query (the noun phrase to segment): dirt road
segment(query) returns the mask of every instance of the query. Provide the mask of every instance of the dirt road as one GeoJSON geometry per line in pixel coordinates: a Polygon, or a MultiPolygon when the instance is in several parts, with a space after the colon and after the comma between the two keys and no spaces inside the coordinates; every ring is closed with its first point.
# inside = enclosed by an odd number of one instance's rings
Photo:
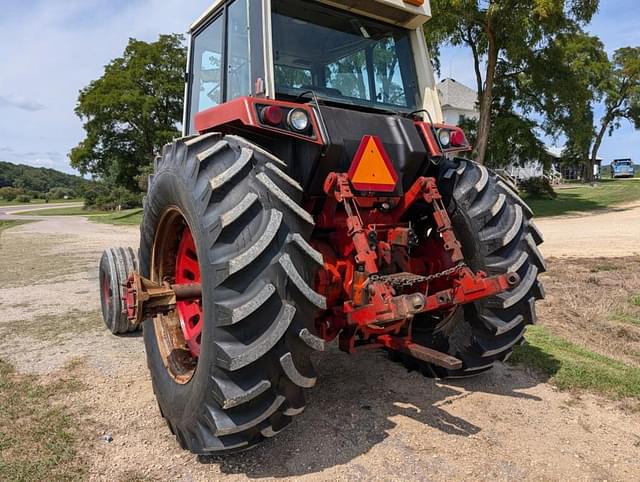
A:
{"type": "Polygon", "coordinates": [[[71,203],[57,203],[16,205],[6,206],[0,206],[0,219],[33,219],[32,216],[24,216],[20,215],[21,212],[42,210],[67,207],[69,208],[83,206],[82,202],[74,203],[76,202],[71,203]]]}
{"type": "MultiPolygon", "coordinates": [[[[90,223],[83,218],[45,218],[41,221],[6,230],[0,234],[0,359],[9,360],[19,371],[51,376],[74,360],[75,372],[82,378],[85,388],[64,400],[79,415],[81,458],[92,480],[160,480],[183,481],[279,478],[306,480],[634,480],[640,472],[640,414],[623,410],[620,404],[589,395],[560,392],[529,371],[504,365],[479,378],[442,383],[409,372],[373,352],[349,357],[333,349],[315,358],[320,383],[310,392],[308,409],[286,431],[251,451],[225,458],[199,459],[180,450],[160,416],[152,393],[141,337],[113,338],[103,327],[98,310],[97,263],[102,249],[112,245],[137,245],[138,229],[90,223]],[[110,444],[100,438],[105,432],[114,436],[110,444]]],[[[589,233],[593,218],[575,218],[572,229],[560,229],[568,220],[540,222],[547,239],[546,254],[562,254],[578,232],[602,255],[602,242],[589,233]]],[[[638,209],[606,214],[599,218],[617,225],[609,216],[638,216],[638,209]]]]}
{"type": "Polygon", "coordinates": [[[640,204],[636,203],[629,205],[615,207],[605,212],[595,213],[587,213],[538,219],[536,223],[544,235],[545,241],[541,248],[544,256],[575,257],[594,257],[601,256],[622,257],[640,254],[640,204]]]}

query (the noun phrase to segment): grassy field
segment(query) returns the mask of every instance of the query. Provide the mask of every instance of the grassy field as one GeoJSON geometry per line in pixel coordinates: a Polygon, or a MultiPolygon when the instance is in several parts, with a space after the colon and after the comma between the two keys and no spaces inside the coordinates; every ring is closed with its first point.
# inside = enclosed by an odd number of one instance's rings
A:
{"type": "Polygon", "coordinates": [[[514,349],[514,353],[510,360],[511,363],[531,367],[549,376],[551,382],[561,389],[584,389],[614,398],[630,397],[640,399],[640,369],[628,366],[618,361],[580,347],[570,342],[551,334],[544,326],[532,326],[528,328],[526,337],[527,343],[514,349]]]}
{"type": "Polygon", "coordinates": [[[553,216],[567,214],[573,212],[581,212],[605,209],[613,206],[640,200],[640,180],[605,180],[599,182],[595,187],[584,185],[576,185],[555,190],[559,196],[555,199],[533,199],[522,195],[537,216],[553,216]]]}
{"type": "Polygon", "coordinates": [[[6,229],[23,224],[25,224],[30,222],[32,221],[22,220],[0,220],[0,232],[1,232],[6,229]]]}
{"type": "MultiPolygon", "coordinates": [[[[33,199],[28,203],[23,202],[19,202],[15,200],[11,201],[7,201],[3,199],[0,199],[0,206],[27,205],[25,204],[40,205],[45,204],[45,200],[41,199],[33,199]]],[[[82,202],[82,199],[76,198],[78,199],[67,199],[49,200],[49,203],[65,203],[82,202]]]]}
{"type": "Polygon", "coordinates": [[[89,218],[93,221],[103,223],[118,225],[138,225],[141,223],[143,210],[139,208],[137,209],[124,210],[119,212],[112,212],[105,215],[96,216],[89,218]]]}
{"type": "Polygon", "coordinates": [[[58,207],[47,209],[39,209],[37,210],[20,212],[20,215],[47,216],[78,216],[76,215],[89,216],[109,214],[109,211],[98,211],[100,210],[93,211],[85,210],[83,206],[74,206],[70,207],[58,207]]]}
{"type": "Polygon", "coordinates": [[[130,209],[117,212],[109,211],[90,211],[86,210],[81,206],[76,207],[67,207],[27,211],[20,214],[24,215],[43,216],[86,216],[92,221],[117,225],[136,225],[140,224],[142,217],[142,209],[130,209]]]}
{"type": "Polygon", "coordinates": [[[50,480],[82,480],[85,471],[76,458],[77,422],[62,401],[66,395],[80,390],[82,386],[78,380],[66,372],[64,376],[52,381],[45,382],[34,376],[16,374],[11,366],[0,359],[0,480],[7,481],[50,480]]]}

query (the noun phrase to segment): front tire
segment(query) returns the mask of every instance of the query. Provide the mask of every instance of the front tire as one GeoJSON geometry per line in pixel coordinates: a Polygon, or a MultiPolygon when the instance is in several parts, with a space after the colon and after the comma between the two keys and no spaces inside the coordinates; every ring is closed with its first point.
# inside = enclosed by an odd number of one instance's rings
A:
{"type": "Polygon", "coordinates": [[[102,255],[99,267],[99,275],[101,306],[103,321],[112,334],[117,335],[126,334],[138,330],[139,326],[132,324],[128,319],[126,308],[123,300],[124,294],[124,286],[130,274],[138,269],[138,260],[132,248],[115,247],[106,249],[102,255]]]}
{"type": "Polygon", "coordinates": [[[313,386],[316,379],[310,360],[311,351],[325,346],[314,334],[313,320],[327,301],[312,289],[316,272],[322,265],[322,256],[308,244],[314,220],[299,204],[303,192],[298,183],[287,175],[285,163],[245,139],[212,133],[177,141],[165,147],[163,155],[157,162],[147,199],[141,234],[140,262],[142,275],[157,280],[175,275],[176,253],[182,235],[188,230],[197,251],[193,256],[197,263],[203,293],[201,303],[202,322],[197,355],[193,352],[193,341],[185,343],[176,314],[144,321],[144,338],[153,387],[162,413],[182,447],[200,455],[243,450],[280,431],[305,407],[304,390],[313,386]]]}

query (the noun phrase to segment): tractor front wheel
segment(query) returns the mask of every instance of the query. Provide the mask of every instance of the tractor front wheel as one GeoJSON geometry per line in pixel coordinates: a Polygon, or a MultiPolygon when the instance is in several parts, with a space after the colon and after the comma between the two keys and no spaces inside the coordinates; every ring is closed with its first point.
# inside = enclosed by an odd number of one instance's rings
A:
{"type": "Polygon", "coordinates": [[[99,268],[99,277],[102,314],[105,324],[113,334],[119,335],[135,331],[139,328],[128,320],[124,299],[124,286],[130,273],[138,270],[138,261],[133,249],[129,247],[125,248],[118,248],[110,248],[104,251],[101,258],[99,268]]]}

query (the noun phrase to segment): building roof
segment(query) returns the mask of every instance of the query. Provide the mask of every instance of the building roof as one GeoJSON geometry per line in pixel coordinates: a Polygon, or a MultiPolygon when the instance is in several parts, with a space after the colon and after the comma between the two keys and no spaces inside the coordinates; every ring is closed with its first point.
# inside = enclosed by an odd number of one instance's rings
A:
{"type": "Polygon", "coordinates": [[[451,78],[447,78],[440,82],[437,86],[439,93],[441,104],[443,108],[451,108],[472,111],[477,111],[477,95],[476,91],[462,84],[451,78]]]}
{"type": "MultiPolygon", "coordinates": [[[[553,146],[545,146],[544,149],[547,154],[552,157],[556,159],[561,159],[564,157],[566,148],[565,146],[561,147],[553,146]]],[[[602,162],[603,158],[597,155],[596,160],[602,162]]]]}

